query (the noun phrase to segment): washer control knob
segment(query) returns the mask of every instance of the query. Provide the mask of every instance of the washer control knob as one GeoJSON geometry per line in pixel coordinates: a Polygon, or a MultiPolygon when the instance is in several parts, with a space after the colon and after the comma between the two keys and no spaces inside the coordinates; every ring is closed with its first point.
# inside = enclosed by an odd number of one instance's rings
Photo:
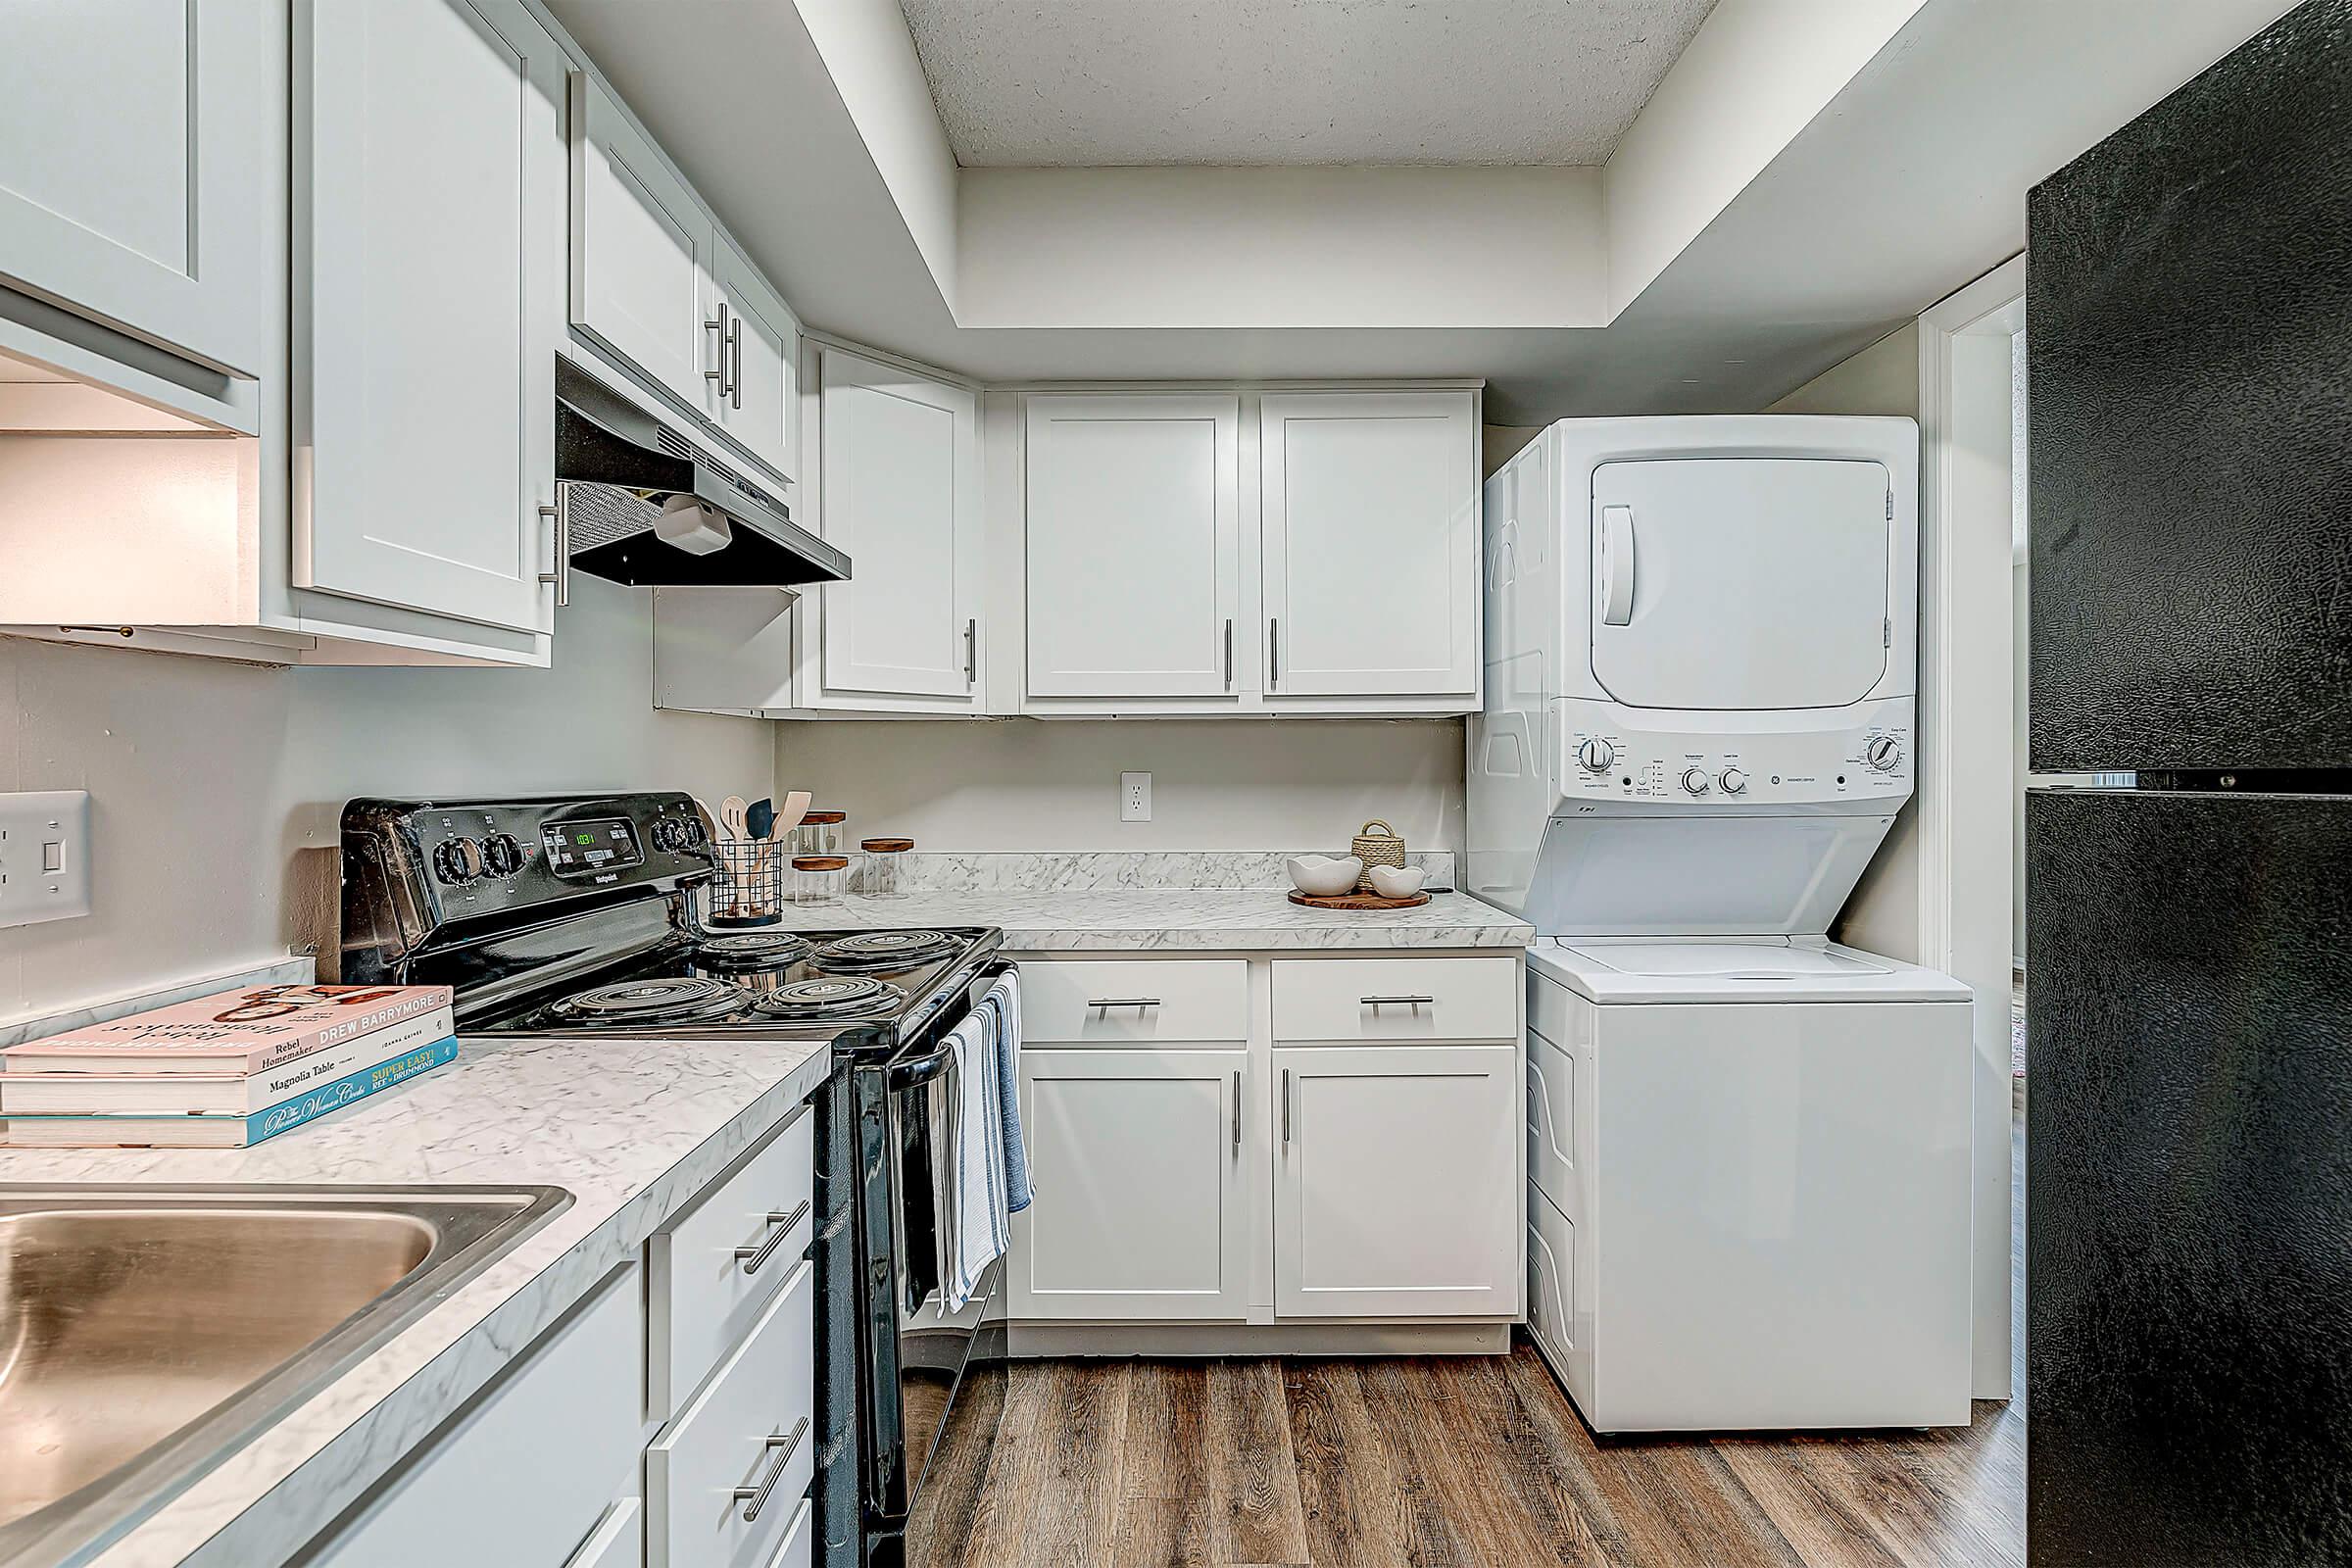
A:
{"type": "Polygon", "coordinates": [[[432,861],[436,879],[445,884],[455,885],[469,882],[483,873],[483,858],[481,850],[471,839],[460,836],[444,842],[433,850],[432,861]]]}
{"type": "Polygon", "coordinates": [[[482,841],[480,854],[483,866],[489,875],[502,878],[512,876],[522,868],[523,855],[518,841],[511,834],[497,833],[482,841]]]}
{"type": "Polygon", "coordinates": [[[1578,752],[1579,764],[1587,773],[1597,774],[1606,773],[1614,764],[1617,756],[1614,746],[1607,740],[1595,738],[1584,741],[1578,752]]]}
{"type": "Polygon", "coordinates": [[[1693,766],[1685,769],[1681,776],[1681,783],[1686,792],[1694,796],[1706,794],[1711,786],[1711,778],[1704,768],[1693,766]]]}
{"type": "Polygon", "coordinates": [[[1726,795],[1737,795],[1744,792],[1747,782],[1747,775],[1739,767],[1726,767],[1721,774],[1719,779],[1720,787],[1726,795]]]}
{"type": "Polygon", "coordinates": [[[1901,742],[1892,735],[1874,736],[1866,745],[1863,760],[1868,766],[1878,771],[1885,772],[1894,770],[1903,756],[1901,742]]]}

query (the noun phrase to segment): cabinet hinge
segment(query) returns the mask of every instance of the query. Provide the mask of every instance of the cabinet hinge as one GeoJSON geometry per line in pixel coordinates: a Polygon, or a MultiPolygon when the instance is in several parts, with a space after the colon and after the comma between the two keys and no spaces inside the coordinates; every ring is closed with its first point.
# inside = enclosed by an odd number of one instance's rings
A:
{"type": "Polygon", "coordinates": [[[1882,628],[1882,642],[1883,648],[1891,648],[1891,617],[1883,619],[1882,628]]]}
{"type": "Polygon", "coordinates": [[[1891,521],[1894,516],[1894,495],[1890,489],[1885,496],[1885,508],[1884,512],[1885,519],[1891,521]]]}

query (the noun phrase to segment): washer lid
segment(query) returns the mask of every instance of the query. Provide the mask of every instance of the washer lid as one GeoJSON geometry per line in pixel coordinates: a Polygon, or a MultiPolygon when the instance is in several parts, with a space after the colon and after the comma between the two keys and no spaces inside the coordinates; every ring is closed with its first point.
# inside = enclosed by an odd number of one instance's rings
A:
{"type": "Polygon", "coordinates": [[[1835,1001],[1967,1001],[1971,993],[1960,982],[1936,972],[1820,940],[1763,937],[1743,939],[1662,939],[1552,938],[1530,950],[1530,967],[1590,999],[1601,1003],[1786,1003],[1835,1001]]]}

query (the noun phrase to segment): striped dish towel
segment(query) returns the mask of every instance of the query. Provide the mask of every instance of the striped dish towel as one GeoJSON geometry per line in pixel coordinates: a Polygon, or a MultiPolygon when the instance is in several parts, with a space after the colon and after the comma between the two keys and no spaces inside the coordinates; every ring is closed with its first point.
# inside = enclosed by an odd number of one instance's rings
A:
{"type": "MultiPolygon", "coordinates": [[[[975,1297],[987,1270],[1009,1247],[1009,1208],[1007,1203],[998,1049],[999,1015],[994,1007],[979,1005],[951,1031],[947,1041],[955,1055],[954,1093],[957,1110],[944,1150],[934,1142],[934,1173],[942,1304],[947,1313],[960,1312],[975,1297]]],[[[946,1132],[945,1122],[934,1122],[935,1129],[946,1132]]]]}
{"type": "Polygon", "coordinates": [[[999,1128],[1004,1143],[1008,1213],[1019,1213],[1033,1201],[1019,1103],[1021,1016],[1017,971],[1008,970],[997,983],[982,1004],[995,1010],[997,1022],[998,1080],[1002,1112],[999,1128]]]}

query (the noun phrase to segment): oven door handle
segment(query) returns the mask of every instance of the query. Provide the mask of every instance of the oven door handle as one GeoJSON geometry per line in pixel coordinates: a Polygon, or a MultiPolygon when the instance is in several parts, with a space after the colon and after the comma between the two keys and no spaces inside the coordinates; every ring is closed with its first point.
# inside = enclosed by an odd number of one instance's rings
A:
{"type": "Polygon", "coordinates": [[[952,1069],[955,1058],[955,1048],[951,1043],[928,1054],[910,1061],[894,1063],[890,1070],[890,1085],[894,1093],[915,1088],[940,1078],[952,1069]]]}

